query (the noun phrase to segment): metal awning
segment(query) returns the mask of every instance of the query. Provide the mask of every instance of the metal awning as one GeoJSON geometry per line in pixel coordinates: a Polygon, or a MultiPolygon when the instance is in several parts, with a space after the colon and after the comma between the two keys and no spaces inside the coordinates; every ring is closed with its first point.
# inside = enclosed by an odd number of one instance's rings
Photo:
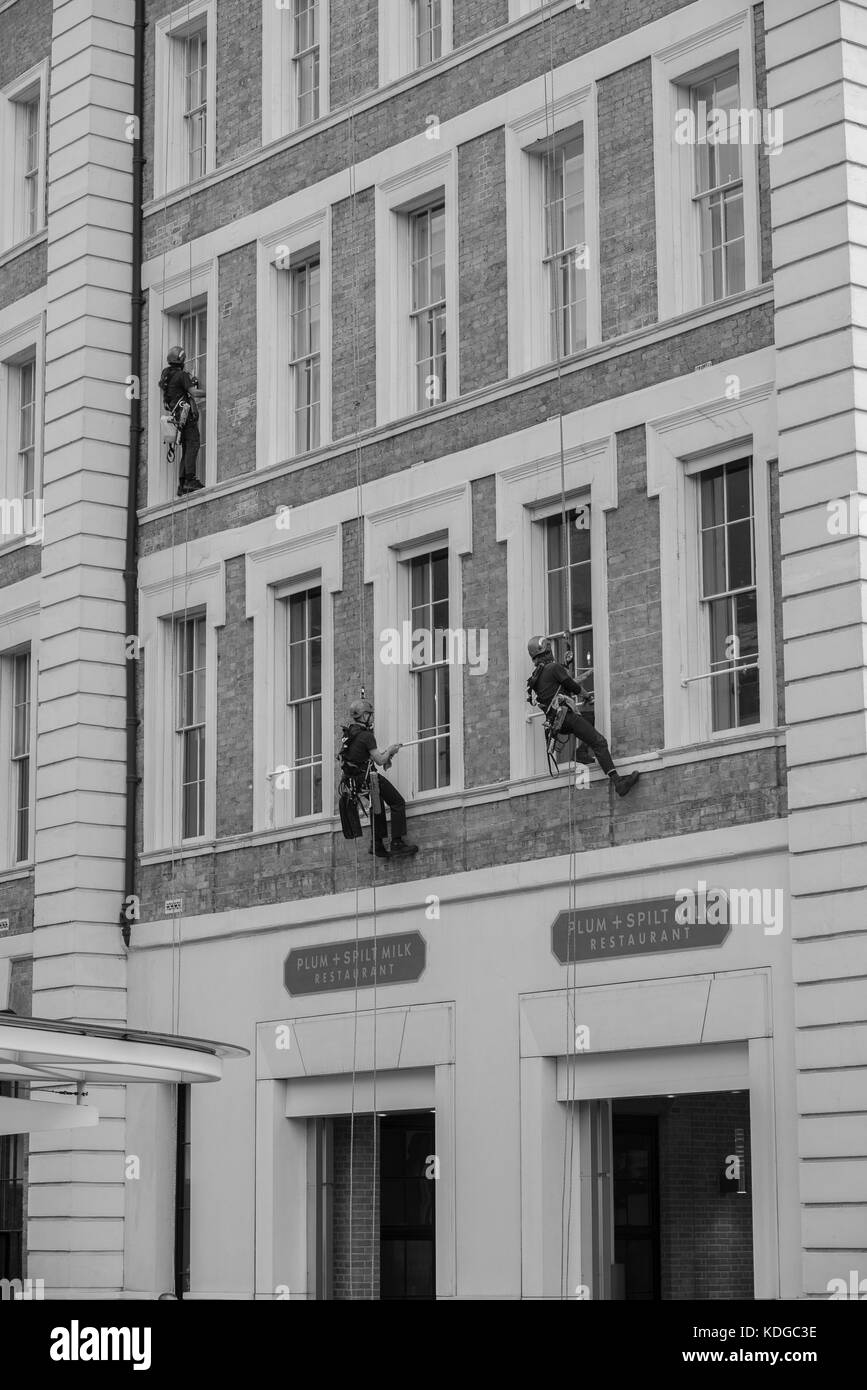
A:
{"type": "Polygon", "coordinates": [[[0,1012],[0,1081],[27,1083],[39,1088],[56,1081],[74,1085],[79,1103],[71,1106],[57,1100],[37,1101],[0,1096],[0,1133],[22,1133],[40,1129],[71,1128],[98,1123],[96,1108],[79,1104],[84,1086],[142,1083],[186,1084],[221,1080],[223,1059],[247,1057],[250,1050],[225,1043],[96,1024],[19,1017],[0,1012]]]}

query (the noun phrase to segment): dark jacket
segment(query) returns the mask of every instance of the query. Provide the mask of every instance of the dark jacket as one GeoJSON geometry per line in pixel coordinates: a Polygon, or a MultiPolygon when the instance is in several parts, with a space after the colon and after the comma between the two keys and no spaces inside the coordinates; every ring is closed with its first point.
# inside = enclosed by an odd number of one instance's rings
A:
{"type": "Polygon", "coordinates": [[[550,661],[545,663],[538,663],[531,679],[531,687],[534,691],[538,703],[543,710],[547,711],[549,705],[558,690],[571,694],[581,696],[583,692],[581,685],[573,679],[567,668],[557,661],[550,661]]]}
{"type": "Polygon", "coordinates": [[[159,382],[162,391],[165,406],[168,411],[172,412],[179,401],[187,399],[194,402],[190,393],[193,387],[197,384],[195,379],[178,364],[169,364],[164,369],[159,382]]]}
{"type": "Polygon", "coordinates": [[[369,753],[377,747],[375,736],[373,730],[353,721],[348,727],[348,736],[344,761],[349,772],[363,774],[367,767],[369,760],[369,753]]]}

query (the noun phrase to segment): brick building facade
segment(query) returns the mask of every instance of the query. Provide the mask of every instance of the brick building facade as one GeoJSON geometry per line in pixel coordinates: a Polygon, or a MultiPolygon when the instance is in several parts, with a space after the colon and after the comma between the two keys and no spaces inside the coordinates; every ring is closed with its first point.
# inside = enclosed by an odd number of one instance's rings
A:
{"type": "MultiPolygon", "coordinates": [[[[844,216],[861,217],[850,138],[857,87],[847,64],[867,24],[863,4],[524,0],[335,0],[275,5],[268,0],[145,0],[141,129],[144,176],[138,513],[136,905],[129,948],[122,941],[126,705],[123,577],[131,383],[133,0],[16,0],[0,7],[0,127],[18,178],[27,105],[37,102],[41,143],[34,225],[6,225],[0,253],[0,359],[7,499],[17,496],[25,365],[33,360],[36,491],[45,501],[42,537],[0,536],[0,740],[12,747],[16,659],[30,652],[27,827],[11,793],[0,819],[0,1008],[228,1039],[253,1051],[217,1087],[193,1089],[190,1119],[190,1297],[363,1297],[380,1282],[380,1251],[359,1238],[349,1267],[347,1227],[378,1228],[372,1124],[436,1112],[437,1202],[389,1228],[407,1263],[434,1220],[437,1297],[636,1297],[647,1258],[658,1298],[819,1297],[867,1244],[862,1037],[865,745],[859,538],[830,533],[825,504],[859,491],[859,252],[844,216]],[[594,669],[596,718],[620,766],[643,774],[623,801],[599,771],[548,777],[541,726],[525,704],[526,638],[565,624],[594,669]],[[374,699],[380,743],[428,738],[439,758],[406,747],[394,763],[419,855],[384,864],[341,835],[334,759],[346,708],[362,689],[374,699]],[[734,921],[720,944],[605,946],[592,935],[626,903],[648,910],[699,884],[781,895],[782,923],[734,921]],[[419,931],[426,947],[419,979],[370,989],[289,993],[283,963],[290,950],[419,931]],[[162,435],[158,374],[172,343],[184,345],[204,388],[202,490],[180,499],[162,435]],[[383,632],[417,620],[414,592],[446,584],[449,628],[487,636],[486,663],[424,673],[383,661],[383,632]],[[580,1174],[616,1171],[619,1119],[677,1097],[646,1142],[656,1184],[632,1268],[614,1180],[596,1184],[580,1174]],[[758,121],[707,157],[675,132],[700,103],[757,112],[758,121]],[[716,1187],[734,1125],[748,1133],[749,1193],[731,1199],[716,1187]],[[586,954],[566,966],[552,952],[552,922],[566,907],[586,916],[586,954]],[[561,1229],[563,1126],[573,1138],[574,1223],[561,1229]],[[329,1149],[334,1192],[314,1203],[307,1189],[329,1149]],[[741,678],[719,623],[738,637],[757,674],[741,678]],[[556,550],[569,536],[569,601],[563,610],[556,550]],[[226,1182],[237,1198],[220,1223],[208,1222],[226,1182]],[[420,690],[438,689],[431,725],[420,690]]],[[[174,1101],[108,1093],[97,1140],[30,1139],[27,1269],[53,1289],[105,1295],[172,1286],[175,1213],[168,1179],[130,1193],[123,1157],[146,1150],[162,1173],[174,1172],[174,1101]]]]}

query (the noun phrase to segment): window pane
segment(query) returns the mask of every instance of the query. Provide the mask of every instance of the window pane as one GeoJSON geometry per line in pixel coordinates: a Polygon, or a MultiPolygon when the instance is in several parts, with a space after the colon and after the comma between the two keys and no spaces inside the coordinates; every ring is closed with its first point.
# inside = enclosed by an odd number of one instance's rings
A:
{"type": "Polygon", "coordinates": [[[725,494],[724,471],[721,467],[701,474],[701,524],[705,528],[724,524],[725,519],[725,494]]]}
{"type": "Polygon", "coordinates": [[[752,522],[747,520],[731,524],[727,529],[728,539],[729,588],[734,590],[753,584],[752,545],[752,522]]]}
{"type": "Polygon", "coordinates": [[[572,567],[571,574],[571,591],[572,611],[570,627],[577,628],[589,625],[592,621],[590,570],[589,563],[572,567]]]}
{"type": "Polygon", "coordinates": [[[726,591],[725,548],[725,527],[717,527],[702,533],[703,580],[703,596],[708,597],[726,591]]]}
{"type": "Polygon", "coordinates": [[[749,460],[743,462],[727,465],[725,478],[727,493],[727,512],[729,520],[738,520],[752,515],[751,483],[751,465],[749,460]]]}

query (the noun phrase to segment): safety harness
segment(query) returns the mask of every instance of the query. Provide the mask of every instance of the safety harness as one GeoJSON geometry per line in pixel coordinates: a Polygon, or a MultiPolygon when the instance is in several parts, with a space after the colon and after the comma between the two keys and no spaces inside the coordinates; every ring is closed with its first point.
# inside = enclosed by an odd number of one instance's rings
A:
{"type": "MultiPolygon", "coordinates": [[[[570,735],[562,731],[569,713],[579,711],[579,703],[577,698],[564,691],[560,685],[543,713],[546,754],[550,776],[560,776],[559,757],[568,742],[570,735]]],[[[541,709],[536,692],[539,680],[544,667],[543,663],[537,662],[527,682],[527,702],[533,706],[541,709]]]]}
{"type": "Polygon", "coordinates": [[[167,439],[167,460],[170,465],[174,463],[177,446],[183,430],[191,417],[195,422],[199,417],[198,408],[194,400],[187,394],[180,396],[173,407],[169,406],[165,393],[169,383],[172,369],[168,366],[163,369],[159,382],[159,386],[163,394],[163,407],[165,413],[163,417],[164,435],[167,439]]]}
{"type": "Polygon", "coordinates": [[[372,829],[375,816],[381,813],[382,806],[379,791],[379,776],[371,759],[364,765],[349,761],[347,754],[354,737],[352,731],[354,725],[341,726],[342,737],[337,756],[341,769],[341,777],[338,788],[338,801],[342,832],[346,839],[360,838],[363,834],[361,815],[368,819],[372,829]]]}

